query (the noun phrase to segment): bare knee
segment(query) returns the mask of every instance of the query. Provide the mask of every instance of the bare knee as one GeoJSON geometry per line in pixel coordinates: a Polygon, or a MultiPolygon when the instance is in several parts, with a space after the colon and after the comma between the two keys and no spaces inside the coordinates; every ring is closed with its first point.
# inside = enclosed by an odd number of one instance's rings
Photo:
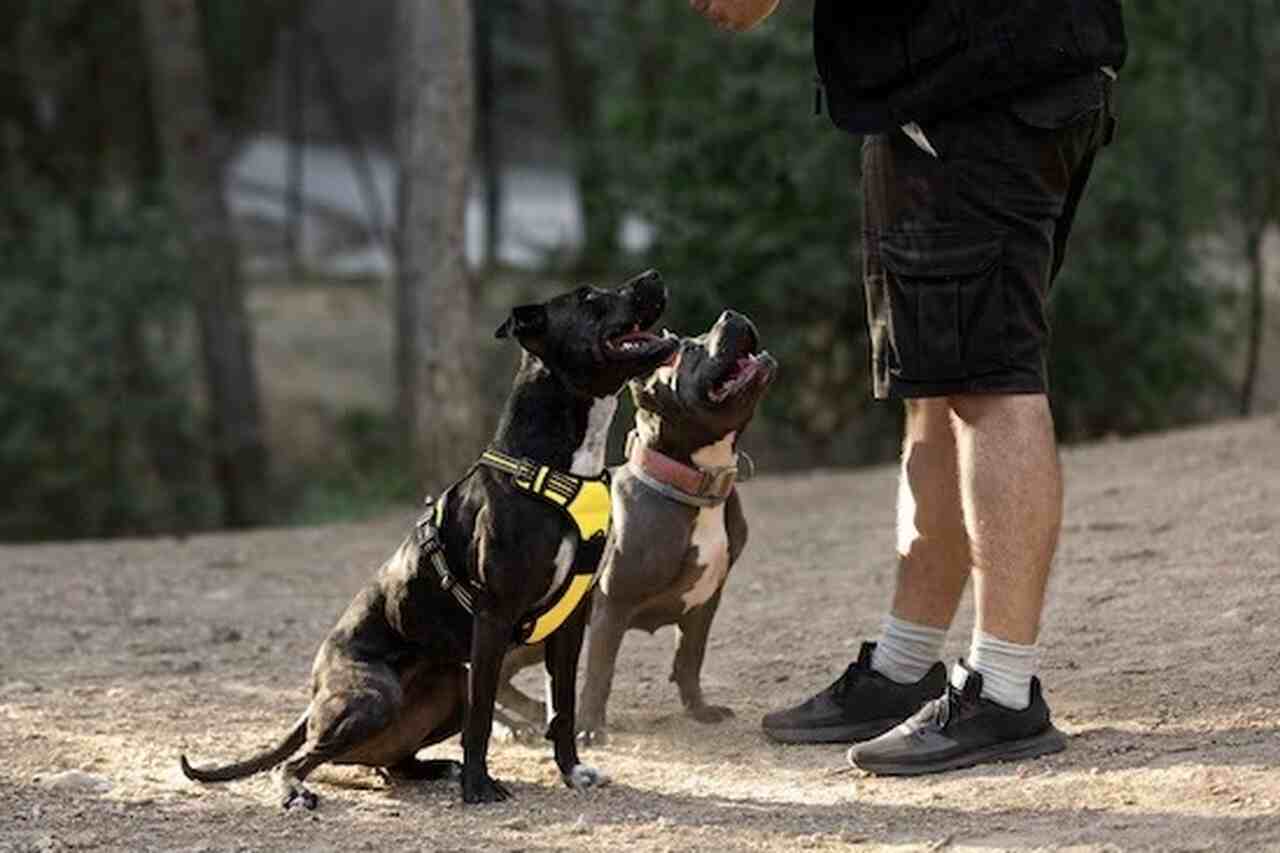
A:
{"type": "Polygon", "coordinates": [[[961,424],[972,427],[996,419],[1005,422],[1036,424],[1052,424],[1050,408],[1045,394],[972,394],[968,395],[956,395],[946,398],[950,410],[961,424]]]}
{"type": "Polygon", "coordinates": [[[906,435],[909,441],[913,438],[925,438],[950,431],[950,411],[949,398],[942,397],[908,399],[904,401],[906,416],[906,435]]]}

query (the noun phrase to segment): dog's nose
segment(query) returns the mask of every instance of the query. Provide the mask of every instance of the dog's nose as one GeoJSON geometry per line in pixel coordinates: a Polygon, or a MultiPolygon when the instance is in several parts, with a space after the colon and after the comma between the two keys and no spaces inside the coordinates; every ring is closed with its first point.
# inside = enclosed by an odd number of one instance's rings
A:
{"type": "Polygon", "coordinates": [[[650,269],[641,273],[633,280],[633,284],[640,286],[656,286],[662,284],[662,275],[655,269],[650,269]]]}
{"type": "Polygon", "coordinates": [[[636,276],[624,286],[624,292],[629,293],[634,306],[640,310],[660,313],[666,307],[667,293],[661,274],[656,270],[650,269],[636,276]]]}

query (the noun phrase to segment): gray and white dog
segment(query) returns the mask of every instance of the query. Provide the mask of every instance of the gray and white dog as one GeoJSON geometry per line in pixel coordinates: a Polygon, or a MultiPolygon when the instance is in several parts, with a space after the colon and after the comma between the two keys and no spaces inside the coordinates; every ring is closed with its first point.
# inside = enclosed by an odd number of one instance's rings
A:
{"type": "MultiPolygon", "coordinates": [[[[735,486],[740,470],[738,443],[778,368],[775,359],[760,347],[759,331],[745,315],[726,310],[706,334],[681,340],[675,357],[645,378],[629,382],[637,409],[635,427],[628,440],[628,462],[613,472],[612,493],[614,528],[592,601],[585,680],[579,703],[579,739],[599,745],[607,739],[606,710],[622,636],[632,627],[653,632],[666,625],[675,625],[678,633],[671,678],[677,685],[687,714],[701,722],[716,723],[733,715],[731,709],[706,702],[700,677],[710,629],[728,573],[746,546],[748,527],[735,486]]],[[[505,683],[514,672],[536,661],[535,653],[518,653],[508,658],[498,702],[529,719],[543,707],[505,683]]]]}

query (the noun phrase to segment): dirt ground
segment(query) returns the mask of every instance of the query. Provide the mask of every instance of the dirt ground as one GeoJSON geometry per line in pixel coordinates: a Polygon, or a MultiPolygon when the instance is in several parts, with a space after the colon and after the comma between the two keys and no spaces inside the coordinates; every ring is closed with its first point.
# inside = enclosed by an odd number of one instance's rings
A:
{"type": "MultiPolygon", "coordinates": [[[[515,790],[513,802],[464,808],[454,783],[388,784],[362,769],[320,769],[312,779],[322,802],[316,813],[282,813],[266,777],[204,788],[180,777],[178,751],[205,761],[243,755],[272,740],[303,706],[312,651],[353,592],[397,543],[413,509],[368,524],[157,540],[0,548],[0,850],[720,850],[1280,849],[1280,422],[1273,417],[1067,451],[1068,510],[1044,634],[1044,679],[1059,725],[1072,736],[1068,752],[1036,762],[986,767],[915,780],[876,779],[845,769],[841,747],[782,747],[762,739],[760,714],[823,687],[877,628],[892,583],[892,469],[761,478],[743,487],[753,539],[731,579],[712,637],[704,678],[709,698],[735,707],[737,718],[713,728],[683,718],[669,672],[670,633],[628,635],[610,708],[614,739],[585,758],[614,778],[611,786],[582,795],[561,787],[546,745],[494,744],[490,768],[515,790]]],[[[948,656],[960,654],[972,618],[967,604],[949,640],[948,656]]],[[[452,743],[434,754],[460,755],[452,743]]]]}

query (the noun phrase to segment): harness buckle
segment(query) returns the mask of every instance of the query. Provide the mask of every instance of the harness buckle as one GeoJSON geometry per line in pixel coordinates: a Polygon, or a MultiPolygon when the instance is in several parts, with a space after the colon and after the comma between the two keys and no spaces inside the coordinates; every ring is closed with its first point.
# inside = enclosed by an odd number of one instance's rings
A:
{"type": "Polygon", "coordinates": [[[524,488],[531,489],[536,480],[541,467],[527,459],[520,459],[518,470],[512,474],[513,479],[520,486],[524,488]]]}
{"type": "Polygon", "coordinates": [[[424,509],[414,525],[414,534],[417,544],[421,547],[428,547],[430,543],[438,541],[436,534],[435,518],[435,499],[431,496],[424,498],[424,509]]]}

